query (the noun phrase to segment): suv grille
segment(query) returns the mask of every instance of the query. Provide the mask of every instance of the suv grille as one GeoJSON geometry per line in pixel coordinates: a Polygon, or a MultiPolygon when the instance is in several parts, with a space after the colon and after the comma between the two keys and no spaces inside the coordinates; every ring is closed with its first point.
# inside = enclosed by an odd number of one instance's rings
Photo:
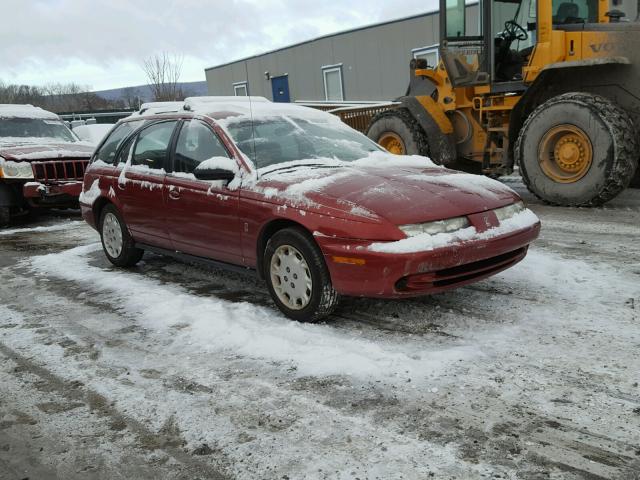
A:
{"type": "Polygon", "coordinates": [[[32,162],[32,167],[35,181],[49,181],[56,180],[60,181],[71,180],[83,180],[85,170],[88,164],[88,160],[59,160],[55,161],[32,162]]]}

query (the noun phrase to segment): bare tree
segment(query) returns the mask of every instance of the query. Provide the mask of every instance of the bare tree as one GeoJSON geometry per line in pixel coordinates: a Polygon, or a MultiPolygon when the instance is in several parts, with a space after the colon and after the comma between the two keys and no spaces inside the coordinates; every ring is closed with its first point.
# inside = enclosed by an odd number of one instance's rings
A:
{"type": "Polygon", "coordinates": [[[124,103],[125,108],[139,108],[141,103],[140,93],[138,89],[133,87],[128,87],[123,89],[121,99],[124,103]]]}
{"type": "Polygon", "coordinates": [[[55,83],[49,84],[43,87],[26,85],[7,84],[0,80],[0,103],[21,104],[30,104],[41,107],[54,112],[73,112],[92,111],[110,108],[123,108],[124,104],[123,100],[107,100],[90,91],[90,87],[71,83],[65,84],[55,83]]]}
{"type": "Polygon", "coordinates": [[[162,54],[157,54],[146,59],[143,66],[146,75],[155,101],[172,101],[179,100],[182,95],[178,83],[181,75],[183,63],[183,56],[171,55],[164,51],[162,54]]]}

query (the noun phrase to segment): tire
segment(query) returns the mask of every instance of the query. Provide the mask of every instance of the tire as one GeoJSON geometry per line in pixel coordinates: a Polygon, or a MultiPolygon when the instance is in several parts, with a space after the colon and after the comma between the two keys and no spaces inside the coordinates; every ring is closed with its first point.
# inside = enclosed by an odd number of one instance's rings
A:
{"type": "MultiPolygon", "coordinates": [[[[442,164],[441,159],[431,158],[431,149],[429,145],[429,138],[423,129],[406,108],[399,108],[379,113],[373,118],[367,131],[367,136],[387,150],[384,140],[390,134],[394,134],[401,140],[404,152],[400,153],[387,149],[392,153],[408,155],[418,155],[429,157],[435,164],[442,164]]],[[[461,158],[449,160],[445,166],[451,169],[477,174],[482,174],[482,165],[478,162],[471,161],[461,158]]],[[[431,138],[436,142],[445,141],[444,137],[437,139],[431,138]]]]}
{"type": "Polygon", "coordinates": [[[339,302],[339,296],[332,286],[330,275],[321,251],[314,241],[304,230],[297,228],[288,228],[276,232],[269,240],[265,249],[263,264],[263,273],[269,291],[278,308],[289,318],[301,322],[316,322],[330,315],[335,309],[339,302]],[[311,283],[304,293],[304,285],[294,283],[305,278],[311,283]],[[298,290],[288,289],[289,281],[292,286],[297,286],[298,290]],[[284,303],[287,299],[287,291],[293,294],[288,296],[290,303],[284,303]],[[304,263],[301,265],[299,255],[304,263]],[[282,289],[286,283],[288,288],[282,289]]]}
{"type": "Polygon", "coordinates": [[[108,205],[103,208],[100,217],[100,232],[103,249],[106,256],[111,263],[119,267],[131,267],[137,264],[143,256],[144,250],[135,247],[135,243],[130,235],[125,223],[117,209],[112,205],[108,205]],[[121,241],[118,242],[118,236],[121,241]]]}
{"type": "Polygon", "coordinates": [[[366,133],[368,137],[385,148],[380,142],[384,139],[386,134],[394,134],[402,141],[404,152],[398,154],[429,156],[429,146],[427,137],[422,128],[406,108],[398,108],[378,113],[372,120],[366,133]]]}
{"type": "Polygon", "coordinates": [[[524,183],[531,192],[542,200],[550,204],[566,206],[585,206],[589,207],[602,205],[616,196],[629,185],[638,162],[638,146],[636,130],[632,120],[624,110],[609,100],[589,93],[568,93],[553,98],[543,104],[530,114],[523,126],[515,146],[516,161],[519,165],[524,183]],[[573,129],[589,140],[580,144],[590,152],[591,162],[580,160],[586,166],[579,168],[576,174],[572,176],[563,172],[557,175],[549,173],[558,159],[545,154],[545,140],[554,130],[573,129]],[[543,158],[553,158],[553,162],[544,162],[543,158]]]}
{"type": "Polygon", "coordinates": [[[9,207],[0,207],[0,227],[4,227],[9,225],[10,224],[11,216],[11,212],[9,207]]]}

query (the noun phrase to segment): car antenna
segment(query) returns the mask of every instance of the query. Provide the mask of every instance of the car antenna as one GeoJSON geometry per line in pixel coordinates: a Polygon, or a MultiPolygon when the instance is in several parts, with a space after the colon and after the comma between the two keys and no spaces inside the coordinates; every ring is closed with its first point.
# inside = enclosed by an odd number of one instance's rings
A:
{"type": "Polygon", "coordinates": [[[255,131],[255,125],[253,116],[252,101],[250,88],[251,88],[249,81],[248,62],[249,61],[245,60],[245,69],[247,85],[247,96],[248,94],[250,112],[251,122],[252,141],[253,161],[257,172],[258,166],[256,146],[255,131]]]}

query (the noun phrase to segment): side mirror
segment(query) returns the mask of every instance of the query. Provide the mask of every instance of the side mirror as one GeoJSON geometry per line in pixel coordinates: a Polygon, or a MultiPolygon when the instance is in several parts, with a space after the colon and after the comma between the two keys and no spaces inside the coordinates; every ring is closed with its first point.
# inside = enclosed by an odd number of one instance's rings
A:
{"type": "Polygon", "coordinates": [[[232,171],[220,168],[196,168],[193,173],[197,180],[214,181],[221,181],[219,180],[230,182],[235,178],[236,174],[232,171]]]}

